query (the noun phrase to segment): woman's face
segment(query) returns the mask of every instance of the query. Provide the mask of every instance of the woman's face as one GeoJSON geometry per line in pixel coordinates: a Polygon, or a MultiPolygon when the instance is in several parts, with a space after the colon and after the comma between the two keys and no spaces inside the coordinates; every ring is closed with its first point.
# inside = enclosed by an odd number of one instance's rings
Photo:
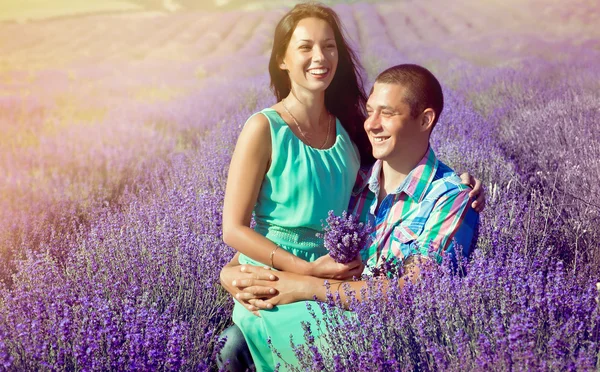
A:
{"type": "Polygon", "coordinates": [[[338,52],[334,33],[330,25],[325,21],[320,18],[305,18],[299,21],[292,35],[283,59],[280,64],[280,68],[288,71],[291,82],[294,89],[303,88],[312,92],[324,91],[332,81],[335,74],[338,62],[338,52]]]}

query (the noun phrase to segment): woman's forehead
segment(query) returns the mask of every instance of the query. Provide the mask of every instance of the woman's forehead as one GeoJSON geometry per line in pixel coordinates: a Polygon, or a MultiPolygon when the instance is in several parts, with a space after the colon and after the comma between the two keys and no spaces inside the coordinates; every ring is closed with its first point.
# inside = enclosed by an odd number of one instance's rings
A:
{"type": "Polygon", "coordinates": [[[324,20],[318,18],[312,17],[308,17],[310,18],[305,18],[299,21],[292,35],[292,39],[295,41],[302,41],[306,40],[311,41],[319,40],[334,39],[334,33],[332,27],[324,20]]]}

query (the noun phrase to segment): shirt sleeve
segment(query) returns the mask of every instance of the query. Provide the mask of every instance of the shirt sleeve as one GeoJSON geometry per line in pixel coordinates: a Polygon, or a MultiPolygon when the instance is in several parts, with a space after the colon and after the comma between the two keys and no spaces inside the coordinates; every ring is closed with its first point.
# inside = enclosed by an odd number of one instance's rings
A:
{"type": "MultiPolygon", "coordinates": [[[[414,240],[415,248],[412,253],[427,256],[431,255],[438,263],[442,263],[442,253],[447,252],[454,255],[458,245],[470,250],[472,240],[478,221],[478,215],[470,206],[469,189],[459,189],[457,188],[445,194],[437,201],[425,223],[424,228],[419,236],[414,240]]],[[[465,249],[461,250],[464,254],[465,249]]]]}
{"type": "Polygon", "coordinates": [[[360,222],[367,223],[369,222],[369,207],[373,197],[369,191],[367,184],[370,169],[361,167],[358,172],[354,187],[350,199],[347,212],[356,216],[360,222]]]}

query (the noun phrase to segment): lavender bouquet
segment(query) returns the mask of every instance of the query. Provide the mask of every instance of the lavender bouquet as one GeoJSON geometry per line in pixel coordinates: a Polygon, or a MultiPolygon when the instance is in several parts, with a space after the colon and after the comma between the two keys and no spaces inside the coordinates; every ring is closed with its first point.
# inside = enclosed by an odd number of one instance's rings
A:
{"type": "Polygon", "coordinates": [[[337,262],[346,264],[351,261],[356,257],[360,250],[370,243],[370,235],[373,230],[372,226],[358,221],[356,217],[344,211],[341,216],[335,216],[334,211],[329,211],[328,216],[326,220],[327,226],[324,226],[324,233],[317,235],[324,238],[324,245],[329,251],[330,256],[337,262]]]}

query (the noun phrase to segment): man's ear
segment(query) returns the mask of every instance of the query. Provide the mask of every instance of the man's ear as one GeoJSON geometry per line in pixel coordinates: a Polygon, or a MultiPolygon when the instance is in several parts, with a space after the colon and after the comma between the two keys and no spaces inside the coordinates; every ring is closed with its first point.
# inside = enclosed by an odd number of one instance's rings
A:
{"type": "Polygon", "coordinates": [[[436,117],[436,114],[434,110],[430,108],[428,108],[423,111],[422,118],[421,127],[421,131],[427,131],[432,129],[434,121],[436,117]]]}

